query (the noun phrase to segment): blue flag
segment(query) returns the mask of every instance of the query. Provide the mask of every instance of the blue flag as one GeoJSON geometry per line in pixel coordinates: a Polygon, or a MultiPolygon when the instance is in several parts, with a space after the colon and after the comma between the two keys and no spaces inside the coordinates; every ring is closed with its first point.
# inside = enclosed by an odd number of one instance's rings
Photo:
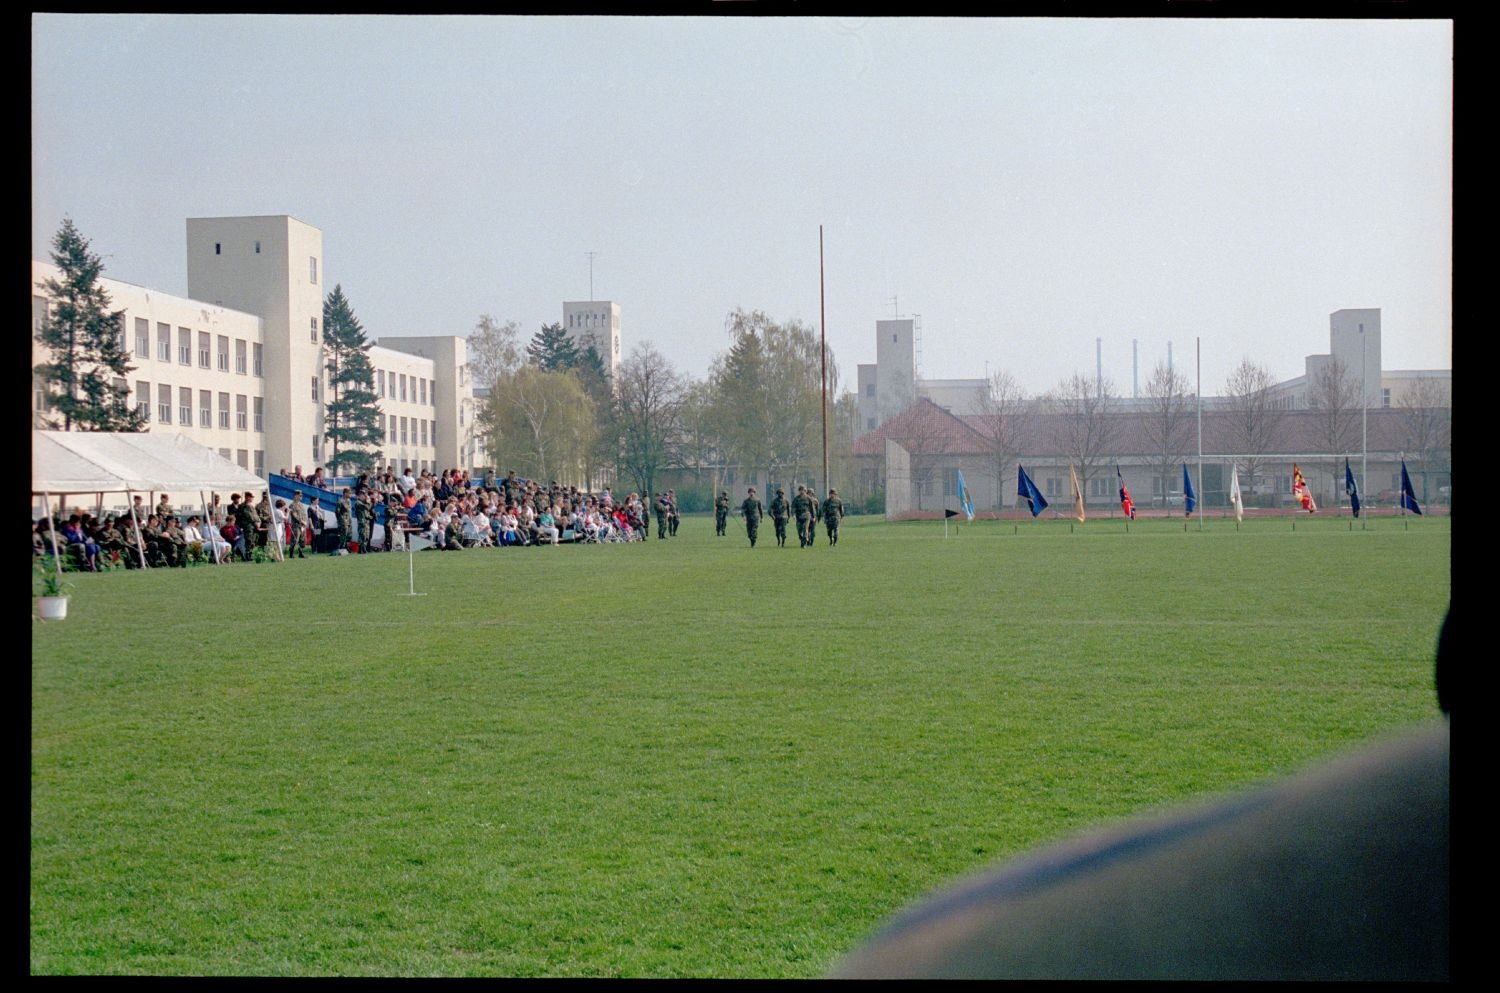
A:
{"type": "Polygon", "coordinates": [[[974,520],[974,513],[973,504],[966,486],[965,480],[961,470],[955,470],[957,481],[957,493],[961,506],[969,521],[974,520]]]}
{"type": "Polygon", "coordinates": [[[1188,467],[1186,463],[1183,464],[1183,489],[1186,515],[1192,515],[1196,507],[1197,499],[1189,473],[1188,467]]]}
{"type": "Polygon", "coordinates": [[[1355,518],[1359,517],[1361,507],[1357,485],[1352,473],[1348,458],[1346,456],[1346,477],[1345,482],[1346,490],[1350,503],[1352,514],[1355,518]]]}
{"type": "Polygon", "coordinates": [[[1018,498],[1026,500],[1033,517],[1037,516],[1049,505],[1025,471],[1023,467],[1018,464],[1018,498]]]}
{"type": "Polygon", "coordinates": [[[1401,489],[1400,506],[1405,509],[1417,515],[1423,515],[1415,497],[1414,490],[1404,461],[1403,459],[1401,474],[1401,489]]]}

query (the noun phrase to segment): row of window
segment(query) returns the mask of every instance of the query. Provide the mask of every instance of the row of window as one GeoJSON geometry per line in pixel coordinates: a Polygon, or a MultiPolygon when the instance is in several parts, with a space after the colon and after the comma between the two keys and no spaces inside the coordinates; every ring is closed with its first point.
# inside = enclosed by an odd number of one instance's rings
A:
{"type": "Polygon", "coordinates": [[[256,475],[266,476],[264,450],[253,450],[253,467],[249,460],[252,453],[242,449],[236,450],[232,456],[230,448],[219,448],[218,453],[223,459],[235,461],[242,469],[251,469],[256,475]]]}
{"type": "MultiPolygon", "coordinates": [[[[167,384],[156,384],[154,410],[152,384],[148,381],[136,381],[135,406],[146,421],[166,425],[194,427],[194,389],[187,387],[174,388],[167,384]]],[[[264,397],[236,394],[232,411],[230,392],[218,392],[217,428],[230,430],[232,413],[234,429],[253,430],[260,432],[264,430],[264,397]]],[[[214,391],[200,389],[197,393],[197,427],[215,428],[214,391]]]]}
{"type": "Polygon", "coordinates": [[[381,398],[386,398],[432,406],[436,406],[436,382],[425,378],[376,369],[374,373],[377,395],[381,398]]]}
{"type": "MultiPolygon", "coordinates": [[[[176,338],[175,359],[177,365],[190,366],[196,364],[198,368],[228,372],[231,368],[231,338],[178,326],[176,338]]],[[[263,344],[233,338],[233,372],[243,375],[263,376],[263,344]]],[[[134,357],[143,361],[152,358],[150,321],[144,318],[134,318],[134,357]]],[[[174,361],[173,330],[169,323],[157,322],[155,360],[170,363],[174,361]]],[[[123,325],[121,331],[122,348],[126,345],[123,325]]]]}
{"type": "MultiPolygon", "coordinates": [[[[309,282],[315,285],[318,283],[318,259],[314,256],[309,256],[309,282]]],[[[223,243],[217,241],[214,245],[214,254],[217,256],[222,255],[223,243]]],[[[259,240],[254,242],[254,254],[261,254],[262,246],[259,240]]]]}

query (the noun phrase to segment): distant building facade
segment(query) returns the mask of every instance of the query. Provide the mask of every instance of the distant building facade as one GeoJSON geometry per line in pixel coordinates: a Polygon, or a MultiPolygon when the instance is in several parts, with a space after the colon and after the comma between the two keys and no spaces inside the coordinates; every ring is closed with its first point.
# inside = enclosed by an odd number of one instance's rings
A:
{"type": "Polygon", "coordinates": [[[563,328],[581,352],[592,345],[601,357],[607,375],[614,381],[622,357],[620,313],[619,303],[604,301],[575,301],[563,303],[563,328]]]}

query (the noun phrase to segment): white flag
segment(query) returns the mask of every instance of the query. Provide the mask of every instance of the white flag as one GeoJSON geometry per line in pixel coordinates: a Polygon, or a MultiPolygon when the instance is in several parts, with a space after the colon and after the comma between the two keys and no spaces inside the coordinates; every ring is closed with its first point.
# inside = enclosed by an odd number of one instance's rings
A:
{"type": "Polygon", "coordinates": [[[1243,505],[1236,465],[1232,470],[1229,498],[1232,505],[1237,522],[1243,521],[1243,505]]]}
{"type": "Polygon", "coordinates": [[[414,533],[410,536],[409,545],[411,551],[425,550],[433,547],[435,543],[433,540],[420,533],[414,533]]]}

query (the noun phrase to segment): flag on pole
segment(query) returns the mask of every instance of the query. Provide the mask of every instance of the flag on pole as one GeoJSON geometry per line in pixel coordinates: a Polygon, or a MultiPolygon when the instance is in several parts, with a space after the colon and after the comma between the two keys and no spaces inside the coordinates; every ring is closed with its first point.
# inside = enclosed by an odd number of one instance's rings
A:
{"type": "Polygon", "coordinates": [[[1317,509],[1310,490],[1297,464],[1293,464],[1293,496],[1308,513],[1315,513],[1317,509]]]}
{"type": "Polygon", "coordinates": [[[1243,501],[1237,471],[1237,464],[1232,469],[1229,497],[1237,523],[1243,521],[1243,501]]]}
{"type": "Polygon", "coordinates": [[[432,539],[420,534],[412,534],[409,539],[409,547],[411,551],[425,550],[433,547],[435,543],[432,539]]]}
{"type": "Polygon", "coordinates": [[[1185,513],[1188,517],[1193,514],[1197,504],[1197,497],[1190,476],[1187,463],[1183,463],[1183,489],[1185,509],[1185,513]]]}
{"type": "Polygon", "coordinates": [[[1033,517],[1037,516],[1049,505],[1022,466],[1018,463],[1018,498],[1025,500],[1033,517]]]}
{"type": "Polygon", "coordinates": [[[972,500],[967,489],[965,480],[961,470],[955,470],[957,483],[957,493],[961,508],[970,522],[974,519],[974,512],[972,500]]]}
{"type": "Polygon", "coordinates": [[[951,518],[958,516],[959,511],[957,511],[945,508],[944,511],[944,516],[945,520],[951,518]]]}
{"type": "Polygon", "coordinates": [[[1085,521],[1085,504],[1078,478],[1074,469],[1070,463],[1070,474],[1071,490],[1074,502],[1074,515],[1076,520],[1081,523],[1085,521]]]}
{"type": "Polygon", "coordinates": [[[1359,517],[1361,507],[1357,485],[1352,473],[1348,458],[1346,457],[1345,487],[1350,503],[1352,514],[1355,518],[1359,517]]]}
{"type": "Polygon", "coordinates": [[[1415,497],[1413,486],[1408,473],[1406,465],[1403,459],[1401,474],[1401,507],[1419,516],[1423,513],[1415,497]]]}
{"type": "Polygon", "coordinates": [[[1124,515],[1129,519],[1135,519],[1135,508],[1127,487],[1124,481],[1120,468],[1117,463],[1117,478],[1119,485],[1119,497],[1124,515]]]}

